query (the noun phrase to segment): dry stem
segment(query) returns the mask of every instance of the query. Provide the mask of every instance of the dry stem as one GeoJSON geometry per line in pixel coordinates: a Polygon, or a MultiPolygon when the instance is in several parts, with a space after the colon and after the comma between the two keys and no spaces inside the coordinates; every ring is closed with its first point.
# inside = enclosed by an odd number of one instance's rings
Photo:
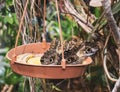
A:
{"type": "Polygon", "coordinates": [[[73,16],[73,17],[78,24],[83,28],[85,32],[90,33],[92,32],[93,26],[92,27],[91,23],[88,22],[88,24],[86,19],[85,21],[85,19],[81,14],[83,13],[80,14],[78,13],[70,2],[69,0],[64,0],[64,3],[66,11],[65,12],[76,16],[73,16]],[[82,22],[81,23],[81,21],[82,21],[82,22]]]}

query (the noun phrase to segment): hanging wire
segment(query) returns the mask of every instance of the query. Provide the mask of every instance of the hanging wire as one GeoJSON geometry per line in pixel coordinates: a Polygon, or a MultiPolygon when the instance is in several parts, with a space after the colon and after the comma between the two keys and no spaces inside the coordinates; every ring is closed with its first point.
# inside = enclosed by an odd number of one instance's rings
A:
{"type": "Polygon", "coordinates": [[[22,17],[19,25],[19,29],[16,37],[15,48],[17,46],[18,40],[21,30],[23,23],[26,12],[28,3],[29,0],[27,0],[25,5],[22,17]]]}
{"type": "Polygon", "coordinates": [[[43,22],[43,41],[46,41],[45,34],[46,36],[46,24],[45,20],[46,14],[46,0],[44,0],[44,9],[43,22]]]}
{"type": "Polygon", "coordinates": [[[59,27],[60,37],[61,44],[62,56],[62,60],[61,64],[63,65],[62,68],[65,68],[65,63],[66,65],[64,57],[64,50],[63,43],[62,30],[60,20],[60,16],[58,6],[58,1],[56,0],[56,4],[57,14],[59,27]]]}
{"type": "Polygon", "coordinates": [[[29,1],[30,0],[27,0],[24,8],[23,14],[20,21],[19,28],[16,38],[15,47],[13,57],[17,56],[15,55],[16,53],[16,49],[18,42],[18,41],[20,34],[23,23],[27,9],[27,8],[29,1]]]}

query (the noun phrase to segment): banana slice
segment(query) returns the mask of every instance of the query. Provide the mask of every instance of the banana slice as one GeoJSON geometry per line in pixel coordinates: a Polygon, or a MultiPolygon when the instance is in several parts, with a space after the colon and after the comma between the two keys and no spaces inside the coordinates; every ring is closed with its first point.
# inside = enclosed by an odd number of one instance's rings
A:
{"type": "Polygon", "coordinates": [[[24,54],[18,55],[17,58],[17,62],[26,63],[29,59],[34,57],[34,54],[30,53],[26,53],[24,54]]]}
{"type": "Polygon", "coordinates": [[[40,57],[32,57],[34,58],[30,58],[27,62],[27,64],[37,65],[41,65],[40,59],[42,58],[40,57]]]}

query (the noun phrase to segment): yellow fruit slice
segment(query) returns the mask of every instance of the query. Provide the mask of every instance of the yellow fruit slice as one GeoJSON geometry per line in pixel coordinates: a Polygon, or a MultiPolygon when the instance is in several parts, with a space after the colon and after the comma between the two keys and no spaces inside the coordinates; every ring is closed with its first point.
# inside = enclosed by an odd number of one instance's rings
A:
{"type": "Polygon", "coordinates": [[[40,57],[32,57],[34,58],[30,58],[27,62],[27,64],[37,65],[41,65],[40,59],[42,58],[40,57]]]}
{"type": "Polygon", "coordinates": [[[83,60],[82,64],[89,64],[91,62],[87,62],[89,61],[85,59],[86,60],[83,60]]]}
{"type": "Polygon", "coordinates": [[[34,57],[34,54],[30,53],[27,53],[19,55],[17,57],[17,62],[24,63],[26,63],[29,59],[34,57]]]}

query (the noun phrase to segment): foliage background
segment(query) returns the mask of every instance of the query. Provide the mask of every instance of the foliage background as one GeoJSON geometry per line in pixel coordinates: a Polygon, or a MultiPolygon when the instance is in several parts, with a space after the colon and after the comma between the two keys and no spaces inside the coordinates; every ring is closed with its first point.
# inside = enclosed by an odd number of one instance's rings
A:
{"type": "MultiPolygon", "coordinates": [[[[17,19],[17,16],[15,12],[14,5],[15,5],[14,0],[5,0],[7,1],[2,0],[1,2],[0,0],[0,90],[4,92],[3,89],[6,88],[6,90],[11,90],[8,92],[30,92],[30,90],[34,90],[36,92],[48,92],[59,91],[63,90],[66,92],[109,92],[114,86],[114,82],[108,80],[104,72],[102,62],[102,53],[105,42],[105,40],[108,36],[110,32],[107,30],[110,30],[108,26],[106,18],[104,17],[101,18],[103,10],[100,8],[90,7],[89,10],[92,14],[96,16],[96,21],[92,22],[94,26],[99,25],[95,31],[98,34],[99,38],[98,40],[97,38],[97,42],[99,42],[101,47],[99,51],[93,58],[94,62],[91,66],[89,66],[87,71],[86,71],[85,75],[79,78],[71,79],[71,88],[67,87],[69,82],[69,80],[57,80],[57,83],[53,81],[52,82],[47,80],[32,78],[27,77],[19,75],[13,72],[12,71],[10,67],[9,62],[5,57],[7,51],[14,47],[17,32],[19,24],[20,19],[17,19]],[[59,85],[57,84],[62,83],[59,85]]],[[[66,16],[65,14],[61,14],[61,22],[63,31],[63,35],[64,39],[69,39],[72,35],[72,30],[74,30],[74,34],[80,36],[82,39],[87,40],[91,36],[84,32],[82,28],[70,17],[72,16],[66,16]]],[[[47,39],[50,41],[49,37],[50,35],[51,40],[55,37],[59,38],[57,18],[56,19],[56,14],[55,7],[54,3],[47,1],[47,15],[46,19],[47,25],[46,29],[48,33],[47,39]]],[[[118,68],[117,55],[115,49],[117,49],[116,45],[113,39],[112,34],[109,39],[108,46],[107,45],[110,55],[108,60],[108,64],[109,72],[110,70],[112,76],[117,78],[119,76],[118,72],[118,68]],[[115,56],[113,57],[112,55],[114,52],[115,56]]],[[[31,20],[32,25],[38,26],[37,27],[38,31],[37,29],[35,32],[40,34],[36,37],[39,37],[34,41],[36,42],[41,41],[42,28],[43,28],[42,20],[36,21],[36,18],[31,19],[31,20]]],[[[112,8],[114,16],[116,20],[117,25],[120,27],[120,1],[116,2],[118,3],[113,3],[112,8]]],[[[80,0],[71,0],[76,10],[80,13],[79,6],[80,6],[77,2],[80,0]]],[[[34,36],[33,34],[28,33],[26,39],[29,41],[26,43],[33,42],[34,36]]],[[[22,35],[19,40],[18,45],[23,43],[22,35]]],[[[43,7],[43,2],[41,2],[41,10],[43,7]]],[[[37,16],[41,18],[42,15],[37,16]]],[[[28,28],[29,30],[29,26],[27,26],[28,28]]]]}

